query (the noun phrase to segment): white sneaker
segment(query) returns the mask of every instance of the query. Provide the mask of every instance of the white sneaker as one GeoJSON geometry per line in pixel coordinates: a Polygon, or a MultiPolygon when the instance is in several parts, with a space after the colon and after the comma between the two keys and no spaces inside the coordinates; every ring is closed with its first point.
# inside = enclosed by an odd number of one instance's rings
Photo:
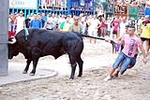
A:
{"type": "Polygon", "coordinates": [[[108,81],[111,80],[112,77],[111,76],[107,76],[104,80],[104,81],[108,81]]]}

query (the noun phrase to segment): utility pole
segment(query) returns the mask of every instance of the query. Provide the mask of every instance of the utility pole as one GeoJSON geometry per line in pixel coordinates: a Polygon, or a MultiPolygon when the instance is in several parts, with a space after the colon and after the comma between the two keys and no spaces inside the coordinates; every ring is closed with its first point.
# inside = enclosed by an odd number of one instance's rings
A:
{"type": "Polygon", "coordinates": [[[0,27],[0,76],[3,76],[8,74],[8,52],[7,43],[8,39],[7,35],[8,31],[8,16],[9,4],[9,0],[1,0],[0,3],[0,8],[1,6],[0,13],[0,20],[1,18],[0,27]]]}

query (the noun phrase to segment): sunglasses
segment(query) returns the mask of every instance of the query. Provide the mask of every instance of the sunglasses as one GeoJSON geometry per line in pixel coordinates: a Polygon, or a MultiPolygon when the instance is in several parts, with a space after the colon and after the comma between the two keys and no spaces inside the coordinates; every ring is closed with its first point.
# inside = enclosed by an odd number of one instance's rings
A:
{"type": "Polygon", "coordinates": [[[129,30],[127,31],[131,31],[133,30],[129,30]]]}
{"type": "Polygon", "coordinates": [[[129,28],[135,28],[135,26],[133,25],[127,25],[124,27],[129,28]]]}
{"type": "Polygon", "coordinates": [[[135,26],[133,25],[129,25],[128,28],[134,28],[135,30],[135,26]]]}

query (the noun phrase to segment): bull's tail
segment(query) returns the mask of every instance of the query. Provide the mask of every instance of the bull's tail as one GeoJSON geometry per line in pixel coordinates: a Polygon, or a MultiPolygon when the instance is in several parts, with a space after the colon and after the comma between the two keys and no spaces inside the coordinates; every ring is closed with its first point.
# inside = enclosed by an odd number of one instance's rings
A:
{"type": "MultiPolygon", "coordinates": [[[[96,37],[83,34],[80,35],[83,37],[87,37],[96,39],[103,40],[107,40],[103,37],[96,37]]],[[[112,46],[112,48],[115,48],[115,45],[118,43],[114,42],[116,41],[110,40],[110,42],[112,46]]]]}
{"type": "Polygon", "coordinates": [[[80,35],[83,37],[87,37],[97,39],[101,40],[105,40],[105,38],[101,37],[96,37],[88,35],[82,34],[80,35]]]}

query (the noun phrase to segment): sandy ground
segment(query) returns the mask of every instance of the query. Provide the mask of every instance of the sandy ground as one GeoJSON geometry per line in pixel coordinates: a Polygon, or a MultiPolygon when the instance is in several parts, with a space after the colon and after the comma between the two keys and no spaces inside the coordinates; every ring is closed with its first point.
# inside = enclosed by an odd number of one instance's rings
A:
{"type": "MultiPolygon", "coordinates": [[[[0,86],[0,100],[150,100],[150,65],[149,61],[146,65],[143,64],[141,60],[141,56],[138,57],[138,61],[134,68],[131,69],[126,72],[123,76],[119,76],[118,78],[105,82],[103,80],[107,75],[107,71],[109,66],[114,60],[117,54],[112,54],[110,53],[111,49],[111,45],[110,44],[103,41],[97,41],[97,44],[90,44],[88,40],[86,38],[85,43],[85,48],[83,52],[82,57],[84,61],[84,68],[83,77],[79,78],[77,77],[78,71],[76,72],[76,76],[74,80],[69,80],[70,70],[67,56],[60,57],[58,60],[55,60],[51,57],[46,57],[42,58],[39,64],[39,65],[44,63],[48,64],[50,62],[53,67],[49,67],[52,69],[55,69],[60,73],[56,76],[52,78],[43,79],[34,81],[27,82],[23,82],[15,83],[7,85],[0,86]],[[65,69],[66,71],[59,70],[60,66],[63,67],[63,66],[60,65],[66,65],[65,69]],[[54,67],[54,65],[52,64],[55,64],[55,68],[54,67]]],[[[10,63],[13,62],[19,63],[21,62],[25,62],[21,55],[17,56],[17,57],[10,61],[10,63]]]]}

